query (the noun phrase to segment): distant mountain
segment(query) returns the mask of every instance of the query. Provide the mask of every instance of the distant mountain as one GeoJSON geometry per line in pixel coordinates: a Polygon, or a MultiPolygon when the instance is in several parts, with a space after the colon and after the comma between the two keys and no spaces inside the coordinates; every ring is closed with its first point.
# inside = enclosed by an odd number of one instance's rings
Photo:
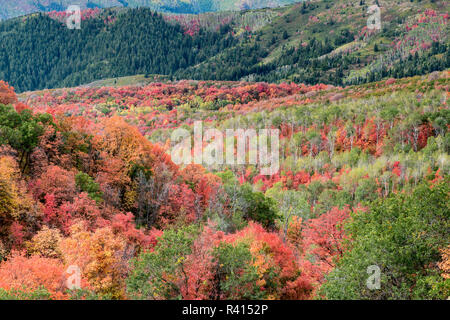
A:
{"type": "Polygon", "coordinates": [[[6,19],[35,12],[64,11],[69,6],[76,3],[83,9],[91,8],[128,7],[147,7],[161,12],[184,13],[195,13],[210,12],[228,10],[240,10],[261,8],[268,7],[275,7],[301,1],[302,0],[91,0],[80,0],[76,1],[72,0],[18,0],[14,1],[8,0],[0,0],[0,20],[6,19]]]}

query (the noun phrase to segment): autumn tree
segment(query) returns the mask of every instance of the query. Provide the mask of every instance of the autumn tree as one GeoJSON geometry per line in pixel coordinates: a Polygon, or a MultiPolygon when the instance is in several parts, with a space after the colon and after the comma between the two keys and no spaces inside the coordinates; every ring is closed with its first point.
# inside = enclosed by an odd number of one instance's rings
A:
{"type": "Polygon", "coordinates": [[[340,209],[336,207],[316,218],[308,220],[303,227],[301,236],[302,238],[302,265],[305,276],[309,277],[314,280],[315,285],[323,283],[325,275],[334,269],[337,262],[344,253],[344,241],[346,237],[344,228],[344,224],[350,215],[350,209],[347,207],[340,209]]]}
{"type": "Polygon", "coordinates": [[[30,231],[34,230],[39,222],[40,214],[32,198],[26,189],[25,183],[20,178],[20,174],[17,162],[10,156],[0,156],[0,239],[4,237],[4,243],[9,248],[18,248],[22,243],[25,235],[30,231]]]}
{"type": "Polygon", "coordinates": [[[0,80],[0,104],[6,105],[11,104],[17,102],[17,98],[13,87],[9,86],[9,84],[2,80],[0,80]]]}
{"type": "Polygon", "coordinates": [[[43,257],[54,259],[61,258],[61,253],[59,247],[60,243],[62,240],[62,236],[61,232],[57,229],[51,229],[46,226],[44,226],[30,241],[26,243],[26,250],[29,255],[37,255],[43,257]]]}
{"type": "Polygon", "coordinates": [[[79,267],[82,273],[84,281],[88,283],[85,285],[101,296],[114,299],[124,298],[124,282],[126,270],[126,260],[130,258],[126,253],[125,239],[119,235],[115,234],[111,228],[107,227],[98,229],[91,233],[83,222],[79,222],[71,227],[71,235],[60,242],[60,248],[65,266],[75,265],[79,267]]]}
{"type": "Polygon", "coordinates": [[[57,205],[60,205],[65,202],[69,201],[73,201],[74,197],[76,193],[76,187],[75,174],[58,166],[49,166],[35,182],[33,187],[35,196],[41,200],[48,194],[53,194],[57,205]]]}
{"type": "Polygon", "coordinates": [[[14,215],[18,207],[19,197],[17,187],[15,181],[17,177],[17,165],[13,158],[9,157],[1,157],[0,162],[0,216],[2,220],[7,219],[14,215]]]}
{"type": "Polygon", "coordinates": [[[440,250],[442,255],[442,260],[438,265],[439,267],[442,271],[442,277],[448,280],[449,278],[450,280],[450,247],[448,247],[440,250]]]}
{"type": "Polygon", "coordinates": [[[13,252],[6,262],[0,263],[0,287],[6,291],[17,290],[24,290],[27,292],[33,292],[43,287],[50,293],[53,298],[63,298],[65,289],[64,282],[64,270],[63,265],[60,260],[42,257],[35,255],[28,257],[21,253],[17,252],[13,252]]]}

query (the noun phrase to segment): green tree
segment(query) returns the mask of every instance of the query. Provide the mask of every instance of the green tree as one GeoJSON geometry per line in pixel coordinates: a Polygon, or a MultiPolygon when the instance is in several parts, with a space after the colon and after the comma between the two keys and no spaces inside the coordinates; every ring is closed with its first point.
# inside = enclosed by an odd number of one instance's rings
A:
{"type": "Polygon", "coordinates": [[[194,241],[198,234],[197,226],[189,226],[176,230],[167,230],[162,237],[158,239],[158,243],[152,252],[142,252],[138,257],[132,260],[131,265],[131,270],[127,282],[127,291],[130,296],[135,299],[182,299],[181,284],[177,281],[184,276],[184,265],[186,257],[192,252],[191,248],[194,241]]]}
{"type": "Polygon", "coordinates": [[[33,115],[30,110],[24,110],[19,113],[11,106],[0,105],[0,145],[7,144],[19,152],[19,162],[22,172],[26,171],[29,161],[29,157],[32,151],[37,145],[40,137],[44,132],[46,126],[53,125],[52,116],[48,114],[43,114],[33,115]]]}
{"type": "Polygon", "coordinates": [[[216,293],[218,298],[222,296],[232,299],[264,299],[265,294],[256,283],[259,278],[256,268],[252,266],[253,258],[248,246],[245,242],[240,242],[236,245],[225,243],[221,243],[218,247],[214,249],[213,255],[218,267],[218,288],[219,292],[216,293]]]}
{"type": "Polygon", "coordinates": [[[327,281],[322,287],[318,295],[328,299],[442,299],[450,296],[450,281],[442,278],[435,264],[441,259],[439,249],[449,246],[450,211],[448,206],[450,189],[448,178],[439,184],[432,187],[424,183],[420,185],[410,194],[395,194],[385,199],[379,199],[371,204],[368,212],[360,212],[354,215],[352,220],[347,226],[347,231],[352,240],[349,244],[348,249],[333,271],[327,277],[327,281]],[[370,290],[366,284],[369,277],[366,269],[372,265],[379,266],[381,273],[380,290],[370,290]]]}
{"type": "Polygon", "coordinates": [[[87,174],[83,172],[79,172],[75,177],[76,184],[79,189],[83,192],[87,192],[90,198],[98,203],[102,201],[102,197],[103,195],[98,184],[96,183],[95,183],[94,179],[87,174]]]}

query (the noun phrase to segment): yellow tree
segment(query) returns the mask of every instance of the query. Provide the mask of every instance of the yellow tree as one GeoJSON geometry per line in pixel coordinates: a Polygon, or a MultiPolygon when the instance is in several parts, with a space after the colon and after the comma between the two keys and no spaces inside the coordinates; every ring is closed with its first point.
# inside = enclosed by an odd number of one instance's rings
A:
{"type": "Polygon", "coordinates": [[[127,267],[126,262],[128,257],[126,250],[126,241],[121,237],[115,234],[110,227],[98,229],[94,232],[89,232],[84,223],[80,222],[72,226],[70,237],[63,239],[60,244],[60,248],[66,267],[75,265],[79,267],[85,282],[87,281],[87,286],[102,296],[115,299],[124,298],[124,283],[127,267]]]}
{"type": "Polygon", "coordinates": [[[8,156],[0,158],[0,218],[5,219],[11,218],[17,210],[19,203],[17,186],[15,182],[17,175],[17,162],[11,157],[8,156]]]}

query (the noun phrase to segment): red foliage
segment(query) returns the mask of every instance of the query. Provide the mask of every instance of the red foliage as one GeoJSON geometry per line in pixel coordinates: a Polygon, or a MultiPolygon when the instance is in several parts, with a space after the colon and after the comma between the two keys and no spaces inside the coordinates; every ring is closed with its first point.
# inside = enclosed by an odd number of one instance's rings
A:
{"type": "Polygon", "coordinates": [[[44,202],[43,209],[44,217],[43,219],[45,224],[51,228],[56,228],[67,234],[72,223],[72,219],[70,215],[69,210],[65,205],[58,207],[54,194],[46,194],[44,197],[44,202]]]}
{"type": "Polygon", "coordinates": [[[173,185],[170,187],[168,199],[166,203],[161,207],[158,218],[160,220],[156,223],[163,228],[167,227],[175,222],[186,224],[190,224],[196,220],[196,196],[192,190],[185,184],[179,185],[173,185]]]}
{"type": "Polygon", "coordinates": [[[322,282],[325,275],[334,268],[336,261],[343,255],[343,241],[346,237],[344,230],[342,228],[343,223],[349,218],[350,210],[348,207],[343,209],[334,208],[315,219],[312,219],[307,222],[302,232],[303,244],[303,256],[301,265],[305,272],[303,276],[312,279],[316,284],[322,282]],[[309,257],[312,255],[314,257],[312,262],[309,257]]]}
{"type": "Polygon", "coordinates": [[[62,263],[56,259],[44,258],[37,255],[34,255],[28,258],[24,254],[17,252],[13,252],[6,262],[0,263],[0,288],[7,290],[24,290],[27,292],[31,292],[43,287],[49,291],[55,299],[64,297],[63,293],[64,287],[64,271],[62,263]]]}
{"type": "Polygon", "coordinates": [[[37,199],[43,199],[46,194],[53,194],[55,202],[59,205],[67,201],[72,201],[76,193],[75,173],[65,170],[57,166],[52,165],[47,168],[44,172],[35,182],[32,187],[34,195],[37,199]]]}
{"type": "Polygon", "coordinates": [[[186,259],[186,275],[187,273],[186,283],[182,288],[183,299],[199,300],[210,299],[213,288],[215,273],[215,266],[211,252],[211,249],[218,245],[224,236],[223,232],[216,232],[213,228],[206,226],[201,234],[195,242],[192,248],[192,252],[186,259]]]}
{"type": "Polygon", "coordinates": [[[0,104],[6,105],[11,104],[17,102],[17,98],[13,87],[9,86],[9,84],[2,80],[0,80],[0,104]]]}
{"type": "Polygon", "coordinates": [[[156,246],[156,238],[162,235],[162,233],[154,233],[154,232],[149,235],[145,234],[142,230],[137,229],[134,222],[134,217],[132,213],[122,214],[124,213],[119,213],[114,216],[111,221],[111,225],[112,231],[116,234],[120,234],[126,238],[130,244],[136,245],[139,248],[150,248],[156,246]]]}
{"type": "Polygon", "coordinates": [[[13,249],[18,249],[22,246],[24,239],[25,235],[23,229],[24,231],[24,227],[19,223],[15,221],[11,225],[9,229],[9,233],[10,241],[11,241],[13,245],[12,246],[13,249]]]}
{"type": "Polygon", "coordinates": [[[98,208],[97,204],[94,200],[90,199],[87,193],[83,192],[76,197],[72,203],[66,203],[62,206],[67,209],[67,210],[73,219],[80,219],[86,222],[89,230],[95,230],[98,226],[99,221],[98,221],[101,217],[101,213],[99,208],[98,208]]]}
{"type": "MultiPolygon", "coordinates": [[[[276,272],[277,276],[275,280],[277,282],[273,294],[275,299],[306,299],[310,298],[313,289],[311,281],[305,276],[299,276],[303,272],[295,254],[295,250],[288,244],[283,242],[278,234],[266,231],[263,227],[258,224],[251,222],[248,226],[241,231],[226,236],[225,241],[232,243],[246,239],[250,241],[250,250],[255,257],[254,266],[258,268],[260,273],[263,275],[270,270],[276,272]]],[[[265,291],[270,289],[265,287],[264,275],[258,285],[262,285],[265,291]]]]}
{"type": "Polygon", "coordinates": [[[19,102],[14,105],[15,109],[18,113],[20,113],[25,110],[31,110],[31,108],[27,105],[21,102],[19,102]]]}

